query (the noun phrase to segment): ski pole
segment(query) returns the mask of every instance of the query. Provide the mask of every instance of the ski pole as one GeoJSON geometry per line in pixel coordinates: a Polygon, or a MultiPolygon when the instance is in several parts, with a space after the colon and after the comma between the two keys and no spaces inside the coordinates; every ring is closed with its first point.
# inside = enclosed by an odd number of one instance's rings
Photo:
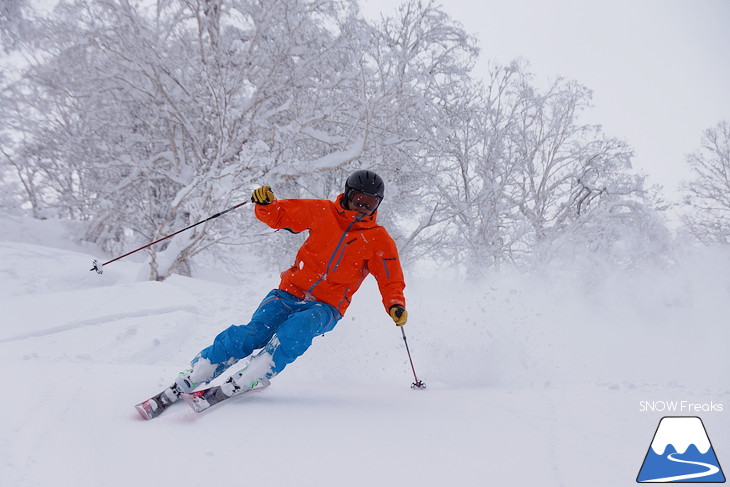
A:
{"type": "Polygon", "coordinates": [[[201,224],[221,216],[248,203],[250,201],[244,201],[244,202],[215,214],[205,219],[180,230],[134,250],[103,263],[100,264],[97,260],[93,260],[93,265],[90,271],[95,271],[99,274],[103,273],[102,267],[144,249],[156,244],[201,224]]]}
{"type": "Polygon", "coordinates": [[[411,386],[412,389],[416,389],[421,390],[426,389],[426,384],[422,381],[417,378],[416,372],[413,363],[411,355],[404,330],[402,326],[400,327],[403,337],[403,338],[410,363],[413,373],[415,381],[411,386]]]}

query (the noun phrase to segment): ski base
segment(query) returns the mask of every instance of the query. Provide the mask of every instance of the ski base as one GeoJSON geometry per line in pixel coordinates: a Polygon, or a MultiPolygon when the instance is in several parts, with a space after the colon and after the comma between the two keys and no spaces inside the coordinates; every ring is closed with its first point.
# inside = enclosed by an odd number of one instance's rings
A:
{"type": "Polygon", "coordinates": [[[240,391],[230,396],[226,395],[220,386],[214,386],[209,388],[203,389],[189,393],[183,393],[181,396],[190,407],[197,413],[204,411],[217,404],[226,400],[246,394],[263,390],[270,385],[270,381],[266,379],[262,379],[252,388],[240,391]]]}

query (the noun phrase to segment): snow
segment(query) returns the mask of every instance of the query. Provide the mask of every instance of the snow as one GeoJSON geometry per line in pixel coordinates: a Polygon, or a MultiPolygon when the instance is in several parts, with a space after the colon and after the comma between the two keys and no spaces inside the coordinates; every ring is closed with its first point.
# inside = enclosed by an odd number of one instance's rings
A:
{"type": "Polygon", "coordinates": [[[427,391],[410,390],[413,377],[400,333],[382,308],[375,283],[370,277],[335,330],[316,340],[310,350],[275,379],[269,389],[197,414],[181,402],[153,421],[143,421],[132,406],[163,389],[200,349],[228,324],[245,322],[268,290],[277,284],[277,270],[239,278],[232,284],[175,276],[162,283],[144,281],[142,265],[131,258],[113,263],[100,275],[89,271],[95,251],[70,244],[73,231],[57,222],[2,216],[0,242],[0,351],[5,365],[0,475],[5,486],[233,485],[361,486],[613,486],[633,484],[663,412],[641,410],[641,401],[682,401],[693,404],[723,404],[718,412],[675,411],[671,415],[701,416],[721,465],[730,464],[730,398],[727,317],[730,313],[729,255],[721,252],[687,254],[676,268],[600,276],[588,272],[525,276],[505,272],[472,282],[407,273],[409,321],[405,328],[417,373],[428,385],[427,391]]]}
{"type": "Polygon", "coordinates": [[[356,159],[362,154],[365,141],[365,137],[359,137],[347,150],[341,151],[336,151],[314,160],[302,161],[292,167],[282,166],[276,169],[273,173],[284,175],[295,176],[301,172],[301,168],[305,167],[309,171],[315,172],[327,169],[331,169],[340,166],[346,162],[356,159]]]}

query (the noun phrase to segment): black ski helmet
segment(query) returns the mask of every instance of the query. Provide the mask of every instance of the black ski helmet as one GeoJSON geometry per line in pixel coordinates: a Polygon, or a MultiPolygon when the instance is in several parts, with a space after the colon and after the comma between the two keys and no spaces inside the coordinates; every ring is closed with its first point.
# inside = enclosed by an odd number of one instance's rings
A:
{"type": "Polygon", "coordinates": [[[351,192],[355,190],[369,195],[378,197],[382,201],[384,194],[385,186],[382,178],[372,171],[368,170],[358,170],[351,174],[347,179],[345,185],[345,192],[344,194],[346,202],[350,201],[351,192]]]}

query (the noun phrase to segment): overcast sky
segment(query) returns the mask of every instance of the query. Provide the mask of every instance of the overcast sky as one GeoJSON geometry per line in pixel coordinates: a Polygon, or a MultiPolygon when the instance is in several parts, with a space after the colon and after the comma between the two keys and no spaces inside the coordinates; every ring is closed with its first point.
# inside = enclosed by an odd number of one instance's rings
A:
{"type": "MultiPolygon", "coordinates": [[[[676,193],[679,180],[689,178],[685,163],[685,155],[699,149],[702,132],[724,119],[730,120],[730,0],[441,0],[440,4],[452,18],[462,23],[466,31],[478,37],[482,51],[479,70],[485,73],[487,60],[508,61],[521,56],[528,61],[538,79],[547,80],[559,76],[576,80],[594,92],[593,103],[595,107],[585,118],[585,122],[600,123],[607,134],[625,139],[635,150],[634,167],[649,174],[649,182],[663,185],[669,199],[676,193]]],[[[360,0],[364,15],[376,18],[381,11],[390,14],[395,12],[397,0],[360,0]]]]}

